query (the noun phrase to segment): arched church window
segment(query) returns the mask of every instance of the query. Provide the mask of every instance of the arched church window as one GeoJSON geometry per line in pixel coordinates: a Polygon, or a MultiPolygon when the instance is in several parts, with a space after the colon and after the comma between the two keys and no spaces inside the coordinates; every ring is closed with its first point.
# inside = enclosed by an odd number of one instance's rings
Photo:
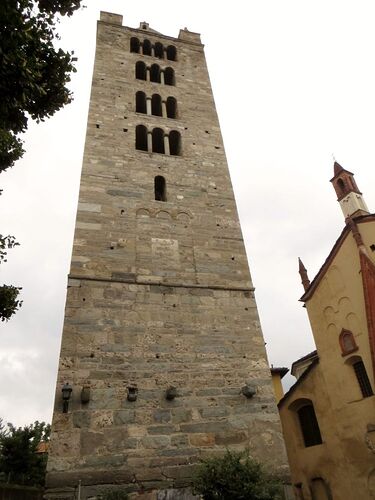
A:
{"type": "Polygon", "coordinates": [[[156,176],[154,179],[154,190],[155,200],[158,201],[167,201],[166,192],[166,182],[164,177],[162,176],[156,176]]]}
{"type": "Polygon", "coordinates": [[[151,56],[152,54],[152,49],[151,42],[147,39],[146,38],[143,42],[143,55],[147,55],[151,56]]]}
{"type": "Polygon", "coordinates": [[[175,46],[169,45],[171,46],[168,46],[166,51],[167,53],[167,59],[169,60],[176,61],[176,57],[177,51],[175,46]]]}
{"type": "Polygon", "coordinates": [[[343,329],[339,337],[339,341],[343,356],[347,355],[357,350],[358,348],[355,341],[354,337],[351,331],[343,329]]]}
{"type": "Polygon", "coordinates": [[[148,151],[147,142],[147,128],[143,125],[138,125],[136,128],[136,149],[144,151],[148,151]]]}
{"type": "Polygon", "coordinates": [[[146,96],[144,92],[140,91],[139,90],[136,94],[136,112],[146,114],[147,112],[146,100],[146,96]]]}
{"type": "Polygon", "coordinates": [[[130,40],[130,52],[137,53],[139,53],[140,49],[140,42],[138,38],[134,37],[133,36],[130,40]]]}
{"type": "Polygon", "coordinates": [[[158,59],[163,59],[164,57],[164,49],[163,45],[159,42],[156,42],[154,47],[154,51],[155,57],[160,58],[158,59]]]}
{"type": "Polygon", "coordinates": [[[166,101],[166,105],[167,117],[170,118],[176,118],[177,116],[177,102],[175,98],[173,97],[168,97],[166,101]]]}
{"type": "Polygon", "coordinates": [[[153,64],[150,69],[150,81],[155,83],[159,83],[161,82],[160,77],[160,68],[157,64],[153,64]]]}
{"type": "Polygon", "coordinates": [[[162,101],[161,96],[157,94],[153,94],[152,96],[151,103],[152,115],[158,116],[162,116],[162,101]]]}
{"type": "Polygon", "coordinates": [[[322,440],[320,430],[313,403],[310,399],[300,399],[293,401],[289,408],[291,410],[296,412],[304,443],[305,447],[308,447],[318,445],[322,443],[322,440]]]}
{"type": "Polygon", "coordinates": [[[165,153],[164,144],[164,133],[162,129],[158,128],[154,128],[152,132],[152,151],[156,153],[160,153],[163,154],[165,153]]]}
{"type": "Polygon", "coordinates": [[[141,61],[139,61],[136,63],[135,72],[136,79],[145,80],[147,79],[147,69],[145,63],[141,61]]]}
{"type": "Polygon", "coordinates": [[[171,130],[169,134],[169,141],[170,155],[180,155],[181,153],[181,137],[179,132],[174,130],[171,130]]]}
{"type": "Polygon", "coordinates": [[[175,76],[173,68],[169,67],[167,67],[164,71],[164,80],[166,85],[169,85],[174,86],[175,84],[175,76]]]}

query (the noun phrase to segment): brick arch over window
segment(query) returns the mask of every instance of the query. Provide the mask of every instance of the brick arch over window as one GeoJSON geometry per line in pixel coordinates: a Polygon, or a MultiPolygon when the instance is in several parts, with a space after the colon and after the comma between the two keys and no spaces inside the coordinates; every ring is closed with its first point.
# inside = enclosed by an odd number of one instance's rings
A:
{"type": "Polygon", "coordinates": [[[339,342],[343,356],[345,356],[358,350],[358,346],[357,346],[352,332],[348,330],[344,329],[342,329],[342,330],[339,337],[339,342]]]}
{"type": "Polygon", "coordinates": [[[289,410],[293,411],[297,416],[303,439],[306,448],[307,447],[318,445],[322,443],[322,440],[320,430],[313,403],[310,399],[300,398],[291,403],[289,410]]]}

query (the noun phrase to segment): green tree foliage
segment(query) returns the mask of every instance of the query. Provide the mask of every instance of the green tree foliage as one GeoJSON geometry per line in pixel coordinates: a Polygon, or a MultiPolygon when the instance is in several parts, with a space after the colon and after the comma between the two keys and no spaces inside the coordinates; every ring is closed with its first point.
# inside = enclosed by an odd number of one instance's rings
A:
{"type": "Polygon", "coordinates": [[[200,465],[194,479],[193,486],[195,493],[201,494],[204,500],[282,500],[282,486],[280,481],[272,475],[264,470],[263,466],[258,462],[251,458],[248,452],[235,452],[227,451],[223,457],[210,458],[203,461],[200,465]]]}
{"type": "MultiPolygon", "coordinates": [[[[59,15],[71,16],[80,6],[82,0],[1,0],[0,13],[0,173],[11,167],[24,154],[23,143],[19,135],[26,131],[30,117],[38,122],[49,117],[73,99],[67,86],[71,73],[75,71],[73,53],[66,52],[54,46],[54,42],[59,38],[56,28],[59,15]]],[[[23,303],[18,299],[20,288],[10,285],[2,285],[0,289],[0,319],[7,322],[23,303]]],[[[0,235],[0,263],[5,261],[6,249],[11,248],[17,244],[13,237],[0,235]]]]}
{"type": "MultiPolygon", "coordinates": [[[[0,320],[5,321],[9,320],[12,315],[21,307],[22,303],[18,298],[21,288],[11,285],[7,285],[3,284],[5,285],[0,286],[0,320]]],[[[2,236],[0,233],[0,264],[7,261],[7,250],[19,245],[13,236],[2,236]]]]}
{"type": "Polygon", "coordinates": [[[0,472],[3,478],[8,482],[14,484],[22,484],[36,486],[43,486],[47,459],[47,453],[37,453],[39,443],[43,441],[48,442],[50,435],[50,425],[43,422],[36,421],[32,425],[17,428],[8,423],[6,429],[3,425],[0,435],[0,472]]]}
{"type": "Polygon", "coordinates": [[[40,121],[52,115],[71,100],[71,94],[66,85],[70,80],[70,76],[74,70],[72,53],[55,48],[54,42],[58,37],[56,30],[57,14],[70,16],[80,6],[81,0],[1,0],[0,17],[1,32],[0,37],[0,172],[12,166],[23,153],[22,142],[18,136],[27,129],[28,117],[40,121]]]}

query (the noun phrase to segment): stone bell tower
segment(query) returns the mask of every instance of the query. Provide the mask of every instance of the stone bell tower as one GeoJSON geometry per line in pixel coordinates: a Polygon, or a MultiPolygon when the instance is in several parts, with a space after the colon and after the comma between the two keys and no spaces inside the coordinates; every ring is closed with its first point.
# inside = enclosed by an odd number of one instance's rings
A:
{"type": "Polygon", "coordinates": [[[226,448],[249,449],[254,456],[282,474],[287,471],[283,440],[245,250],[200,36],[184,28],[176,39],[160,34],[143,22],[137,29],[122,27],[122,16],[102,12],[97,31],[97,44],[73,252],[69,279],[48,466],[47,498],[73,499],[79,485],[81,498],[92,498],[110,487],[151,495],[146,498],[162,498],[160,490],[174,498],[173,489],[187,487],[194,467],[201,457],[224,452],[226,448]]]}

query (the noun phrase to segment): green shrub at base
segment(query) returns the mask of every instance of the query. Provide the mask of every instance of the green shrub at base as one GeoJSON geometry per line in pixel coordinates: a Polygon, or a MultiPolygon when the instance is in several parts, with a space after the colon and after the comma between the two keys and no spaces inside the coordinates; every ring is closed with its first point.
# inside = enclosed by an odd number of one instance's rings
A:
{"type": "Polygon", "coordinates": [[[235,452],[227,451],[223,457],[206,459],[200,465],[193,480],[193,487],[194,493],[202,495],[204,500],[282,500],[283,496],[282,491],[282,483],[274,476],[266,471],[261,464],[250,457],[248,451],[242,452],[235,452]]]}

